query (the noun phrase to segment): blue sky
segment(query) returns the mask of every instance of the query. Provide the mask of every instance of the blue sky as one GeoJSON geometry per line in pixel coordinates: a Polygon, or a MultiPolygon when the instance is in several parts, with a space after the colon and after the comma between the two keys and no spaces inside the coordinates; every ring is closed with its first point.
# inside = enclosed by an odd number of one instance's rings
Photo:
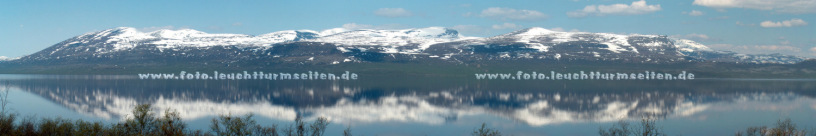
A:
{"type": "Polygon", "coordinates": [[[529,27],[540,27],[562,31],[600,32],[626,34],[656,34],[695,40],[718,50],[730,50],[745,53],[778,53],[816,58],[816,0],[639,0],[505,0],[501,1],[487,0],[452,1],[424,0],[392,1],[373,0],[365,1],[336,0],[332,1],[101,1],[37,1],[0,1],[0,56],[17,57],[30,54],[77,35],[117,27],[133,27],[145,31],[161,29],[181,29],[188,28],[211,33],[234,33],[256,35],[283,30],[303,29],[318,30],[341,27],[356,29],[399,29],[438,26],[458,29],[462,35],[484,37],[497,35],[529,27]]]}

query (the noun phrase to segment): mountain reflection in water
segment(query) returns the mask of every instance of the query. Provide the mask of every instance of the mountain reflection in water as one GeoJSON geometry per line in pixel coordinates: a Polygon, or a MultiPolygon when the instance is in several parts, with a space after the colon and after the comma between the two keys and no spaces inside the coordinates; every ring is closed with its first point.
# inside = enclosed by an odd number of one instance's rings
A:
{"type": "Polygon", "coordinates": [[[593,122],[612,122],[624,119],[635,119],[648,115],[655,115],[662,118],[691,116],[709,110],[757,109],[762,110],[791,110],[802,106],[816,109],[816,100],[812,99],[816,91],[816,80],[732,80],[702,79],[690,81],[489,81],[461,80],[377,79],[353,81],[270,81],[264,80],[228,81],[140,80],[133,76],[45,76],[23,75],[0,75],[0,83],[8,82],[11,87],[37,95],[79,113],[105,119],[121,120],[129,114],[136,104],[152,104],[158,113],[166,109],[176,109],[184,120],[193,120],[225,114],[239,115],[252,113],[257,116],[282,120],[294,120],[298,115],[310,120],[322,116],[339,123],[405,122],[429,124],[443,124],[458,121],[462,117],[487,115],[514,120],[532,126],[543,126],[566,123],[593,122]]]}

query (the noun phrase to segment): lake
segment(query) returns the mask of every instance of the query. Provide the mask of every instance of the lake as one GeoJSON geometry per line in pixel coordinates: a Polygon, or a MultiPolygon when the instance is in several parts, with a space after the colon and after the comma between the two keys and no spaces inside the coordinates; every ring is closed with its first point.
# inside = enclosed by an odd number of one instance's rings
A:
{"type": "Polygon", "coordinates": [[[41,117],[56,117],[115,123],[123,120],[137,104],[152,104],[156,113],[169,109],[176,109],[191,128],[208,130],[211,119],[224,114],[239,115],[252,114],[259,123],[267,125],[289,126],[298,115],[309,123],[319,117],[327,117],[332,122],[326,133],[330,135],[340,135],[348,126],[355,135],[468,135],[483,123],[507,135],[597,135],[599,128],[606,128],[619,121],[637,121],[646,116],[653,116],[668,135],[731,135],[752,126],[773,126],[778,120],[791,119],[799,128],[816,129],[816,79],[723,79],[699,78],[694,80],[650,81],[628,80],[597,81],[541,80],[533,81],[503,80],[477,80],[470,77],[403,76],[389,77],[369,77],[361,76],[359,80],[321,81],[219,80],[141,80],[135,75],[0,75],[0,86],[7,83],[10,88],[8,109],[24,116],[41,117]]]}

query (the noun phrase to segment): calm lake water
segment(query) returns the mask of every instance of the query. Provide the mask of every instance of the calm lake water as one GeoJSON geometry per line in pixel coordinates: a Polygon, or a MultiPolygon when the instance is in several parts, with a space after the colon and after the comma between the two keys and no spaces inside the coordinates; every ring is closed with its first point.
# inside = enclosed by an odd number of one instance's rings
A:
{"type": "Polygon", "coordinates": [[[816,80],[786,79],[698,79],[687,81],[482,81],[464,77],[363,77],[355,81],[280,81],[258,80],[225,81],[203,80],[139,80],[136,75],[104,76],[4,75],[0,75],[0,87],[7,82],[11,89],[9,94],[11,110],[24,116],[45,117],[57,117],[98,121],[112,123],[120,121],[128,115],[136,104],[153,104],[157,113],[169,109],[176,109],[191,128],[207,130],[211,119],[222,114],[242,115],[252,113],[261,124],[276,124],[287,127],[299,115],[309,122],[321,116],[329,118],[332,122],[326,133],[330,135],[338,135],[348,126],[355,135],[468,135],[483,122],[507,135],[597,135],[599,127],[608,127],[621,120],[638,120],[645,115],[657,115],[658,123],[668,135],[731,135],[752,126],[773,126],[777,120],[789,118],[801,128],[816,128],[816,80]]]}

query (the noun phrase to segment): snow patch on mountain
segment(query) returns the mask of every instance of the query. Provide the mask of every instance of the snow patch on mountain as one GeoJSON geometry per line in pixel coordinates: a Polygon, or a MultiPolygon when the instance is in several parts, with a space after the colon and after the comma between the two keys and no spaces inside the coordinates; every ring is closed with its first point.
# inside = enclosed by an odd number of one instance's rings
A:
{"type": "MultiPolygon", "coordinates": [[[[568,32],[554,31],[539,27],[528,28],[506,34],[482,39],[482,41],[473,42],[478,44],[508,41],[519,43],[523,43],[529,45],[528,48],[536,49],[543,52],[547,52],[553,45],[569,42],[580,41],[587,41],[593,43],[608,45],[606,49],[614,53],[629,52],[639,53],[637,49],[629,43],[630,37],[639,37],[654,38],[660,36],[654,35],[642,35],[636,34],[628,35],[605,33],[574,32],[568,32]]],[[[645,46],[656,46],[659,44],[667,44],[665,43],[652,43],[645,46]]]]}
{"type": "Polygon", "coordinates": [[[395,46],[418,45],[420,50],[424,50],[433,44],[444,42],[448,42],[460,39],[461,38],[455,30],[439,27],[430,27],[428,28],[393,30],[380,30],[366,29],[347,31],[341,28],[325,30],[320,33],[321,35],[326,34],[326,35],[310,41],[333,43],[343,45],[370,45],[391,46],[395,46]]]}
{"type": "Polygon", "coordinates": [[[318,34],[326,36],[324,35],[331,35],[335,34],[349,31],[348,29],[342,28],[334,28],[330,29],[327,29],[319,32],[318,34]]]}
{"type": "Polygon", "coordinates": [[[10,61],[20,59],[20,57],[13,58],[5,56],[0,56],[0,61],[10,61]]]}
{"type": "MultiPolygon", "coordinates": [[[[395,53],[416,54],[426,49],[434,44],[454,41],[459,40],[464,37],[459,35],[457,31],[441,27],[429,27],[427,28],[392,30],[377,30],[371,29],[349,30],[338,28],[321,31],[322,37],[306,41],[332,43],[351,48],[355,47],[361,50],[365,50],[367,48],[359,46],[383,46],[382,53],[395,53]]],[[[345,51],[349,51],[344,49],[339,49],[345,51]]]]}
{"type": "MultiPolygon", "coordinates": [[[[134,28],[126,27],[119,27],[98,32],[85,34],[77,37],[72,41],[66,43],[62,46],[70,46],[76,44],[93,44],[93,42],[98,42],[103,44],[95,46],[102,47],[109,46],[113,48],[109,50],[99,50],[103,53],[130,49],[142,44],[153,44],[160,48],[193,47],[200,47],[223,46],[231,45],[242,46],[268,46],[272,44],[284,42],[293,41],[297,38],[299,31],[292,30],[275,32],[256,36],[237,34],[211,34],[191,29],[171,30],[159,30],[151,32],[141,32],[134,28]]],[[[313,33],[317,31],[308,30],[307,33],[313,33]]]]}
{"type": "Polygon", "coordinates": [[[210,34],[185,28],[184,30],[163,30],[147,33],[158,38],[157,41],[149,42],[151,44],[162,45],[158,47],[161,48],[188,47],[198,47],[221,46],[229,45],[248,46],[268,46],[272,44],[289,41],[293,41],[297,36],[297,31],[283,31],[254,36],[239,34],[210,34]]]}
{"type": "Polygon", "coordinates": [[[674,39],[675,47],[679,49],[678,50],[685,52],[704,51],[714,51],[708,47],[704,45],[691,40],[683,39],[674,39]]]}
{"type": "Polygon", "coordinates": [[[623,51],[627,51],[638,52],[636,49],[629,44],[628,39],[629,36],[624,35],[612,34],[602,33],[597,34],[601,35],[603,39],[598,39],[598,41],[607,41],[601,43],[609,46],[608,49],[613,52],[618,53],[622,52],[623,51]],[[628,50],[624,48],[628,48],[630,50],[628,50]]]}
{"type": "Polygon", "coordinates": [[[539,51],[543,52],[547,52],[551,46],[547,46],[543,44],[542,45],[540,41],[534,41],[534,38],[536,38],[543,35],[548,35],[552,36],[554,41],[556,40],[565,41],[563,42],[569,41],[569,37],[571,37],[571,33],[559,33],[556,31],[554,31],[538,27],[528,28],[527,30],[517,34],[513,35],[517,37],[519,39],[515,41],[517,42],[529,44],[530,44],[530,48],[536,49],[539,51]]]}

